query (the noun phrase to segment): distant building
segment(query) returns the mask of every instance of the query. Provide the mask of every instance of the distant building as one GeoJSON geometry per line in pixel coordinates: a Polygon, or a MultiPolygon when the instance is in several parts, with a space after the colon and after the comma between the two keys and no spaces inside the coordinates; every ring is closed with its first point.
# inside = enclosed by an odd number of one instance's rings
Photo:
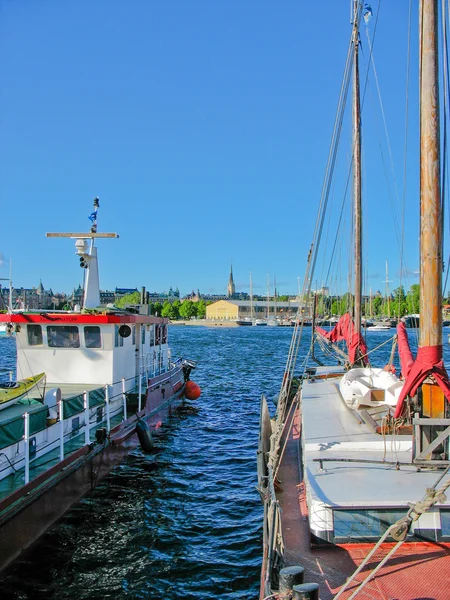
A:
{"type": "Polygon", "coordinates": [[[227,297],[232,298],[234,298],[235,294],[235,286],[233,278],[232,266],[231,264],[229,280],[227,288],[227,297]]]}
{"type": "MultiPolygon", "coordinates": [[[[36,310],[42,309],[46,310],[54,308],[58,308],[61,299],[61,295],[54,295],[51,289],[45,290],[41,280],[37,288],[12,288],[12,307],[25,309],[36,310]]],[[[9,299],[9,287],[4,287],[0,286],[0,308],[4,310],[8,309],[9,299]]]]}
{"type": "Polygon", "coordinates": [[[206,318],[217,320],[229,320],[257,318],[267,318],[268,315],[282,319],[289,319],[294,317],[298,310],[299,303],[295,300],[284,302],[278,302],[263,300],[257,300],[252,302],[247,300],[230,300],[226,299],[217,301],[211,304],[206,307],[206,318]]]}

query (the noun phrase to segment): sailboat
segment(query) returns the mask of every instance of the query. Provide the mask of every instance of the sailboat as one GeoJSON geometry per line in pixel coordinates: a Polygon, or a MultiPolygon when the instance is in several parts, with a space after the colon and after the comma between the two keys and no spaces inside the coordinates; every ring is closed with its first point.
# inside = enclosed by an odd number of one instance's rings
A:
{"type": "MultiPolygon", "coordinates": [[[[392,364],[373,366],[361,330],[361,192],[359,90],[358,79],[359,24],[363,8],[359,0],[354,1],[352,34],[353,66],[353,138],[355,282],[353,312],[345,314],[330,333],[315,327],[315,337],[329,346],[345,339],[347,350],[335,367],[306,363],[300,376],[294,376],[301,336],[301,325],[296,327],[285,369],[275,418],[271,419],[266,399],[262,397],[258,457],[258,488],[264,505],[263,555],[260,598],[277,597],[310,598],[432,599],[443,600],[450,596],[450,502],[447,497],[450,480],[450,381],[442,360],[442,258],[437,51],[438,0],[420,0],[420,62],[421,134],[420,190],[421,202],[420,339],[416,358],[410,352],[404,323],[398,324],[398,342],[402,376],[395,374],[392,364]]],[[[310,281],[314,258],[308,261],[305,281],[310,281]]]]}

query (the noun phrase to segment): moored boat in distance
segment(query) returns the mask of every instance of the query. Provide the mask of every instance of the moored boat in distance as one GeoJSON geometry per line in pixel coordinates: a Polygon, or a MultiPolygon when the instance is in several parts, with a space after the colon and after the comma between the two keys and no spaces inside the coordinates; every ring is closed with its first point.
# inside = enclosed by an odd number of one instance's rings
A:
{"type": "MultiPolygon", "coordinates": [[[[75,238],[81,268],[86,270],[83,308],[60,311],[15,311],[0,315],[0,322],[12,323],[16,332],[17,354],[17,373],[34,380],[45,372],[45,386],[35,385],[18,399],[0,406],[0,570],[5,568],[86,493],[93,489],[139,442],[146,452],[154,445],[152,435],[185,399],[197,399],[201,389],[189,378],[195,362],[181,359],[172,360],[168,342],[168,319],[149,315],[149,305],[142,303],[138,312],[100,307],[100,300],[96,240],[100,238],[117,238],[117,234],[97,233],[97,212],[100,204],[95,198],[91,229],[88,233],[47,234],[47,237],[75,238]]],[[[24,382],[8,388],[20,390],[24,382]]]]}
{"type": "MultiPolygon", "coordinates": [[[[361,154],[358,55],[361,40],[358,27],[364,10],[368,20],[372,9],[354,0],[350,52],[353,57],[353,68],[346,68],[347,85],[353,69],[353,131],[354,272],[351,312],[344,314],[331,332],[315,326],[308,358],[317,361],[303,364],[299,383],[294,373],[302,332],[299,324],[294,331],[274,417],[270,417],[266,398],[262,397],[258,454],[258,487],[264,506],[263,552],[260,598],[338,599],[369,598],[373,600],[425,598],[432,600],[447,600],[450,592],[450,380],[442,360],[442,242],[437,57],[438,0],[420,0],[420,49],[421,147],[420,328],[419,346],[415,359],[409,347],[405,323],[400,322],[386,364],[372,365],[373,356],[361,333],[362,264],[361,193],[361,154]],[[401,378],[396,374],[393,362],[398,338],[401,378]],[[319,343],[322,354],[315,356],[314,342],[319,343]],[[346,352],[336,343],[346,342],[346,352]],[[323,366],[326,359],[334,366],[323,366]]],[[[310,295],[320,238],[320,231],[313,239],[314,250],[305,275],[306,299],[310,295]]],[[[323,197],[317,223],[324,219],[323,197]]],[[[329,178],[322,189],[331,188],[329,178]]]]}

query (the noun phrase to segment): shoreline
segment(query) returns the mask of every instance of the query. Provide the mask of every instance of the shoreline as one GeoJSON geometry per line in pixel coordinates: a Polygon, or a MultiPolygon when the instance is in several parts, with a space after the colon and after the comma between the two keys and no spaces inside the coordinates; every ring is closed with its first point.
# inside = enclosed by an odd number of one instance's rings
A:
{"type": "Polygon", "coordinates": [[[227,327],[225,328],[234,327],[240,327],[240,325],[234,321],[219,320],[209,319],[199,319],[195,320],[185,320],[169,321],[169,326],[193,326],[216,327],[227,327]]]}

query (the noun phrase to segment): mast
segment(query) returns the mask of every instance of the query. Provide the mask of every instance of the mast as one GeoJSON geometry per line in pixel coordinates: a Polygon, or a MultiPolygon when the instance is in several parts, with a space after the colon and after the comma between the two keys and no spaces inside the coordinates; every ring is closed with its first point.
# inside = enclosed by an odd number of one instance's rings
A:
{"type": "Polygon", "coordinates": [[[73,232],[67,233],[47,233],[45,237],[64,237],[76,239],[76,253],[80,259],[80,267],[86,270],[84,297],[84,309],[97,308],[100,304],[100,294],[97,249],[94,244],[95,238],[118,238],[119,236],[115,233],[97,233],[97,213],[99,206],[99,201],[96,197],[94,200],[94,210],[89,217],[92,223],[89,233],[77,233],[73,232]]]}
{"type": "Polygon", "coordinates": [[[388,269],[388,262],[386,259],[386,278],[385,285],[386,285],[385,289],[387,308],[387,317],[390,318],[390,297],[389,288],[388,269]]]}
{"type": "Polygon", "coordinates": [[[252,274],[250,271],[250,317],[252,321],[253,319],[253,297],[252,278],[252,274]]]}
{"type": "Polygon", "coordinates": [[[442,359],[442,311],[441,306],[442,284],[442,233],[441,224],[440,161],[439,113],[438,67],[438,35],[437,31],[438,13],[437,0],[422,0],[420,15],[420,93],[421,110],[420,121],[420,213],[421,218],[420,233],[420,330],[419,347],[436,347],[442,359]]]}
{"type": "Polygon", "coordinates": [[[274,317],[276,320],[277,312],[276,306],[277,302],[277,295],[276,282],[276,278],[274,275],[274,317]]]}
{"type": "Polygon", "coordinates": [[[360,102],[359,73],[359,28],[360,6],[359,0],[354,0],[353,15],[353,55],[354,59],[353,78],[353,107],[352,111],[353,133],[353,189],[354,231],[354,319],[354,334],[360,335],[361,330],[361,325],[362,277],[362,232],[361,199],[361,125],[360,102]]]}

